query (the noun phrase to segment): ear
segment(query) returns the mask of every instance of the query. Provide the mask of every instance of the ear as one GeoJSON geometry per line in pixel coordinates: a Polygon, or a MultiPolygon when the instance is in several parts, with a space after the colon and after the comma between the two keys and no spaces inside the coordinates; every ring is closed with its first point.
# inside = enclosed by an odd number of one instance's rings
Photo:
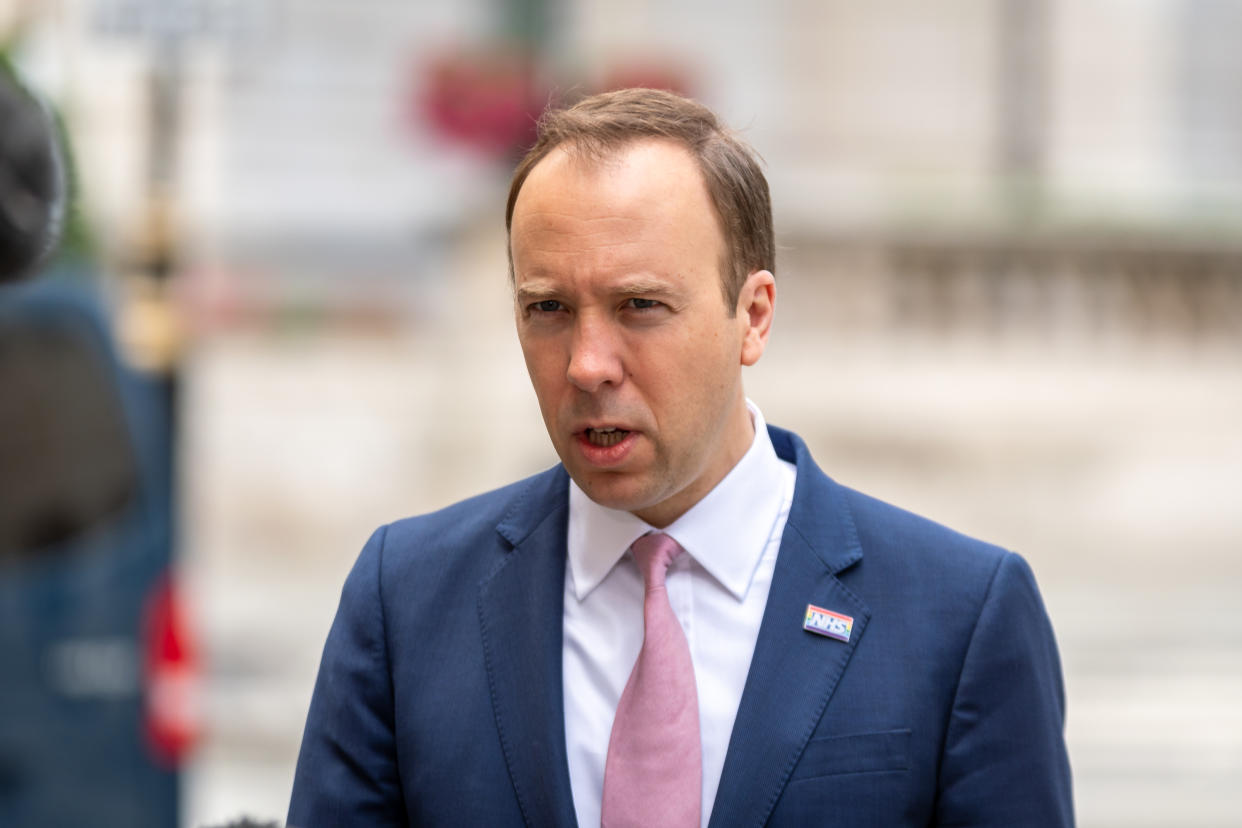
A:
{"type": "Polygon", "coordinates": [[[773,321],[775,301],[775,286],[773,274],[766,270],[757,270],[749,275],[739,294],[737,309],[737,317],[743,329],[743,336],[741,352],[741,364],[747,366],[754,365],[763,354],[773,321]]]}

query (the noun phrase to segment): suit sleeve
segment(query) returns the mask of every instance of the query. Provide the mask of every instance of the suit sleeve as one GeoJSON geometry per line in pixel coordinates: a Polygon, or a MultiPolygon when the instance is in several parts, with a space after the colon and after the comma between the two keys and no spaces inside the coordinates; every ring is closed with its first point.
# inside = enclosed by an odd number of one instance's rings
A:
{"type": "Polygon", "coordinates": [[[395,754],[393,697],[380,588],[380,574],[385,528],[379,529],[368,541],[344,584],[340,605],[326,642],[304,732],[296,769],[287,822],[290,828],[316,828],[320,826],[384,826],[405,824],[405,817],[395,754]]]}
{"type": "Polygon", "coordinates": [[[952,709],[940,771],[936,826],[947,828],[962,826],[992,826],[1054,828],[1074,825],[1070,767],[1064,741],[1064,691],[1060,662],[1053,632],[1029,566],[1020,556],[1010,553],[1003,557],[994,575],[967,650],[952,709]]]}

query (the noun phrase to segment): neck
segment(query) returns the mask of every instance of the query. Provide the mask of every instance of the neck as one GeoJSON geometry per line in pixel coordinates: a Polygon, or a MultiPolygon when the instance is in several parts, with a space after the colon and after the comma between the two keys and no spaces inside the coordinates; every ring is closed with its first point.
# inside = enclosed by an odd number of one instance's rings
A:
{"type": "Polygon", "coordinates": [[[745,403],[745,398],[739,388],[738,403],[731,411],[726,426],[722,431],[720,449],[709,461],[697,479],[673,496],[648,508],[632,511],[633,514],[655,528],[664,529],[688,511],[713,489],[737,464],[750,448],[754,438],[754,425],[745,403]]]}

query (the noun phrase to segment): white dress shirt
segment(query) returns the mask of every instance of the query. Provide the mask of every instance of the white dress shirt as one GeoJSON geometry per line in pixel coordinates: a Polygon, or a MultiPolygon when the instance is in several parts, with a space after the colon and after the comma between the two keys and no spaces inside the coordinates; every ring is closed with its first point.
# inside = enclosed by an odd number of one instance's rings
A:
{"type": "MultiPolygon", "coordinates": [[[[793,495],[796,466],[777,458],[759,409],[747,400],[756,435],[746,454],[712,491],[664,530],[687,551],[671,565],[666,581],[669,600],[687,638],[696,677],[703,759],[702,824],[708,823],[770,587],[777,555],[793,495]]],[[[597,505],[571,480],[569,493],[568,556],[564,591],[563,688],[570,781],[579,827],[599,826],[606,755],[616,707],[642,645],[644,586],[628,546],[653,528],[634,515],[597,505]]]]}

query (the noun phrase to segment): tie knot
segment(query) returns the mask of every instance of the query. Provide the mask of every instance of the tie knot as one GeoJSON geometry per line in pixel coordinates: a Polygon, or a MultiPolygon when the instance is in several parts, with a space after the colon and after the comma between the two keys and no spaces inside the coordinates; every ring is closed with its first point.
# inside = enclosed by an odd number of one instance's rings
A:
{"type": "Polygon", "coordinates": [[[684,550],[670,535],[663,533],[650,533],[636,540],[631,547],[647,590],[663,586],[667,570],[674,559],[684,550]]]}

